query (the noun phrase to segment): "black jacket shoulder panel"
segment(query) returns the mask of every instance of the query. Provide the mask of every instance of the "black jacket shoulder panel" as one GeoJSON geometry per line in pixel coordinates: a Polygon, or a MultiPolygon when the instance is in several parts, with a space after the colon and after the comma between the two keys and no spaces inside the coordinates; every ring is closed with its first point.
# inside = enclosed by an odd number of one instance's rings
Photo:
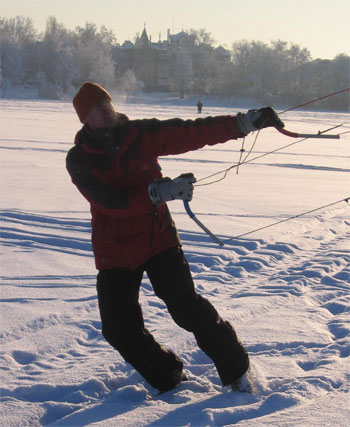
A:
{"type": "Polygon", "coordinates": [[[117,191],[111,184],[103,184],[98,181],[93,172],[92,166],[89,161],[89,157],[96,157],[87,155],[79,146],[74,146],[68,153],[66,159],[66,167],[73,181],[81,192],[88,197],[98,203],[107,208],[114,209],[122,209],[128,207],[128,191],[117,191]]]}
{"type": "Polygon", "coordinates": [[[70,149],[66,157],[66,167],[71,177],[74,181],[83,183],[92,182],[97,182],[97,181],[92,171],[93,170],[93,166],[89,160],[88,156],[84,152],[84,151],[77,145],[70,149]]]}

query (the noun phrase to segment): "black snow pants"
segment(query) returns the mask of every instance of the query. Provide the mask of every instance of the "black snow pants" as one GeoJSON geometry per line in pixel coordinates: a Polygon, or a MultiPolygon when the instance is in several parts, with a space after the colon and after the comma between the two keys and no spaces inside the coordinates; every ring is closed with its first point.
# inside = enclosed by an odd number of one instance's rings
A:
{"type": "Polygon", "coordinates": [[[218,313],[211,303],[196,293],[189,266],[181,248],[170,248],[153,257],[138,269],[132,270],[123,268],[100,270],[97,277],[97,287],[99,308],[102,322],[102,333],[106,340],[148,381],[150,385],[161,390],[167,390],[174,386],[182,371],[183,363],[173,352],[157,343],[151,333],[145,328],[142,311],[139,302],[139,291],[144,271],[146,272],[156,295],[164,301],[170,314],[175,322],[181,327],[194,334],[199,348],[211,358],[215,365],[223,385],[228,385],[243,375],[249,367],[249,360],[247,352],[239,340],[232,326],[227,322],[222,320],[218,313]]]}

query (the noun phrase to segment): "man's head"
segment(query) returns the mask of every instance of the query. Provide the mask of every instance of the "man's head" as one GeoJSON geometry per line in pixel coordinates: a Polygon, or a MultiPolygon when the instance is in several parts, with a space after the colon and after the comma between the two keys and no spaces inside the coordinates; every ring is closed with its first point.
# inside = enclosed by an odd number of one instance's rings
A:
{"type": "Polygon", "coordinates": [[[112,104],[112,97],[103,87],[97,84],[89,82],[85,82],[81,87],[73,99],[73,105],[81,122],[88,125],[92,130],[115,126],[116,122],[116,113],[112,104]]]}

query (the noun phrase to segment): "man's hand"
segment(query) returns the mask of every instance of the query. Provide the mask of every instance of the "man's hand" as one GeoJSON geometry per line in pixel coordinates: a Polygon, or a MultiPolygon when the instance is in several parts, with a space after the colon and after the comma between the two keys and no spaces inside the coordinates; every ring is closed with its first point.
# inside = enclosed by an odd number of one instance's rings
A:
{"type": "Polygon", "coordinates": [[[271,127],[284,128],[284,123],[280,119],[275,111],[270,107],[266,107],[259,109],[254,109],[250,110],[246,113],[237,113],[236,117],[238,125],[240,131],[246,135],[250,132],[262,129],[267,127],[271,127]]]}
{"type": "Polygon", "coordinates": [[[163,178],[153,181],[148,187],[149,194],[152,201],[154,205],[158,206],[168,201],[176,199],[186,200],[188,201],[192,200],[193,192],[193,183],[197,181],[192,173],[187,173],[181,175],[173,180],[169,178],[163,178]]]}

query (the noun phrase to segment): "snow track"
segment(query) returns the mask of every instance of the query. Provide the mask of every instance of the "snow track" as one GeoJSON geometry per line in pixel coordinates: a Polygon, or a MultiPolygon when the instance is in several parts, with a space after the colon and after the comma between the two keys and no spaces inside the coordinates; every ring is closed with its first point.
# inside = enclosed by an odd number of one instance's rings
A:
{"type": "MultiPolygon", "coordinates": [[[[347,221],[339,221],[336,228],[327,232],[322,240],[310,237],[309,232],[300,237],[300,241],[307,240],[308,249],[302,249],[295,244],[281,242],[269,244],[261,240],[237,240],[221,249],[207,241],[196,247],[197,233],[182,232],[184,246],[189,247],[188,256],[199,292],[214,303],[223,316],[232,322],[244,339],[251,357],[258,394],[253,396],[230,392],[222,388],[210,360],[197,348],[191,335],[174,326],[162,302],[154,296],[149,282],[145,276],[142,297],[147,325],[166,344],[169,340],[169,329],[177,339],[169,344],[182,356],[189,380],[178,388],[155,399],[156,394],[105,342],[101,336],[94,289],[95,276],[3,276],[3,288],[16,297],[1,298],[2,312],[22,312],[23,321],[19,319],[2,333],[2,371],[5,378],[10,370],[13,381],[2,389],[1,399],[9,425],[16,425],[14,410],[25,407],[27,425],[87,425],[112,417],[115,425],[176,425],[177,421],[191,425],[225,425],[228,421],[232,424],[251,418],[256,419],[310,404],[323,396],[347,392],[350,376],[346,369],[349,356],[349,292],[347,282],[350,272],[350,255],[346,248],[350,237],[347,221]],[[155,406],[160,416],[146,422],[136,422],[155,406]],[[30,307],[39,304],[44,307],[43,312],[30,314],[30,307]],[[65,308],[54,315],[55,307],[65,308]],[[71,290],[80,292],[75,297],[71,290]]],[[[90,257],[88,241],[89,224],[85,221],[29,212],[3,212],[3,244],[18,250],[41,252],[74,253],[74,258],[90,257]]],[[[318,221],[320,230],[325,222],[321,217],[318,221]]]]}

